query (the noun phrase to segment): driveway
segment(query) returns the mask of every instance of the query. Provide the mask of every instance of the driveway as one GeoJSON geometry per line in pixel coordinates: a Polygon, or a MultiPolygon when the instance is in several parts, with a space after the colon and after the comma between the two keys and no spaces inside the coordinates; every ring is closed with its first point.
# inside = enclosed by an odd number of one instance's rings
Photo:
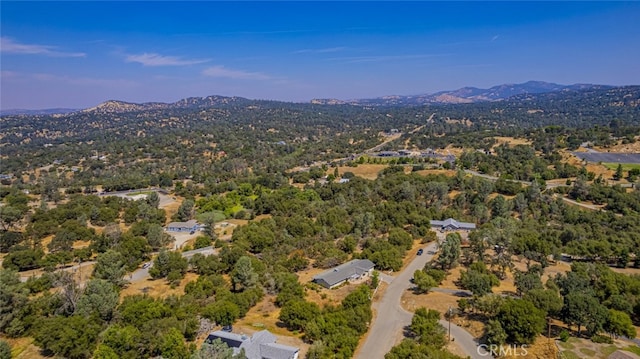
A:
{"type": "MultiPolygon", "coordinates": [[[[424,268],[425,264],[432,259],[438,244],[434,242],[423,248],[425,254],[415,257],[402,271],[397,273],[395,277],[385,276],[380,278],[387,282],[392,279],[381,300],[372,305],[376,313],[366,338],[356,357],[360,359],[383,359],[385,354],[389,352],[391,348],[402,340],[405,327],[411,324],[412,313],[408,312],[402,308],[401,301],[403,293],[413,287],[411,280],[415,271],[424,268]]],[[[482,355],[477,352],[478,344],[468,332],[454,324],[451,324],[451,336],[465,353],[473,359],[486,359],[488,355],[482,355]]],[[[440,323],[448,329],[448,322],[441,319],[440,323]]]]}
{"type": "MultiPolygon", "coordinates": [[[[462,328],[452,323],[450,324],[451,331],[451,336],[455,341],[456,343],[465,353],[467,355],[473,359],[483,359],[492,358],[489,352],[485,351],[484,347],[480,347],[478,341],[468,332],[462,328]]],[[[440,320],[439,322],[447,331],[449,327],[449,322],[445,320],[440,320]]]]}
{"type": "MultiPolygon", "coordinates": [[[[398,273],[388,286],[382,299],[373,305],[376,315],[371,325],[367,336],[363,345],[360,349],[357,358],[366,359],[382,359],[391,348],[403,339],[404,328],[410,324],[413,314],[403,309],[401,305],[402,294],[414,286],[410,281],[415,271],[423,268],[427,262],[431,260],[436,249],[438,245],[434,242],[424,248],[425,255],[416,256],[402,271],[398,273]]],[[[476,351],[477,345],[472,336],[463,329],[452,324],[451,329],[452,336],[468,356],[474,359],[487,359],[476,351]]]]}

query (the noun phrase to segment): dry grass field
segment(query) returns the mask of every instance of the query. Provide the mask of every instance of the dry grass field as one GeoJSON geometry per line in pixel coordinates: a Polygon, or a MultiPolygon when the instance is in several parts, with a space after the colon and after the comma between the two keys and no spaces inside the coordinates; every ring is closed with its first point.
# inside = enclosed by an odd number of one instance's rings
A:
{"type": "Polygon", "coordinates": [[[34,338],[28,337],[24,337],[20,338],[1,338],[8,342],[11,348],[12,358],[19,359],[42,359],[47,358],[40,353],[40,349],[35,345],[33,343],[34,338]]]}
{"type": "MultiPolygon", "coordinates": [[[[373,180],[377,178],[379,172],[389,166],[385,164],[360,164],[356,167],[344,166],[338,167],[338,172],[341,176],[346,172],[351,172],[355,175],[366,179],[373,180]]],[[[333,174],[334,168],[329,168],[326,174],[333,174]]]]}
{"type": "Polygon", "coordinates": [[[451,177],[455,176],[457,172],[457,171],[453,170],[439,169],[429,169],[427,170],[421,170],[414,173],[416,173],[423,176],[432,175],[445,175],[451,177]]]}
{"type": "Polygon", "coordinates": [[[506,144],[510,146],[522,145],[526,145],[528,146],[532,145],[531,141],[528,140],[523,138],[505,137],[493,137],[497,142],[493,147],[493,148],[498,146],[501,145],[506,144]]]}
{"type": "Polygon", "coordinates": [[[601,147],[594,147],[594,149],[600,152],[626,153],[640,153],[640,135],[635,137],[636,142],[627,144],[622,144],[622,141],[619,141],[618,144],[612,146],[607,148],[601,147]]]}
{"type": "Polygon", "coordinates": [[[126,296],[146,294],[155,298],[165,298],[171,295],[183,295],[186,284],[197,279],[198,275],[194,273],[187,273],[178,286],[172,289],[165,279],[161,279],[151,280],[153,279],[144,280],[127,285],[120,293],[120,298],[122,299],[126,296]]]}

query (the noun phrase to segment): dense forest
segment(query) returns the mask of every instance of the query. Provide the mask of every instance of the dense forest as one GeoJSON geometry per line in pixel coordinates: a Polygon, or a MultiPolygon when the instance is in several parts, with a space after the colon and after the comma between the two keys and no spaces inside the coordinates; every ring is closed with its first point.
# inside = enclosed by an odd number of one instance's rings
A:
{"type": "MultiPolygon", "coordinates": [[[[280,310],[279,321],[310,344],[308,358],[350,358],[372,319],[371,296],[379,278],[357,287],[339,303],[322,306],[308,299],[310,291],[322,290],[314,283],[301,283],[297,274],[310,268],[327,269],[354,258],[370,259],[380,271],[398,271],[413,244],[437,240],[429,221],[453,218],[478,224],[463,251],[459,236],[450,235],[440,244],[437,259],[413,276],[419,290],[426,292],[439,283],[453,266],[465,266],[460,282],[474,297],[459,303],[460,314],[484,318],[487,343],[528,343],[543,332],[546,318],[558,319],[591,337],[631,336],[630,324],[640,324],[640,279],[611,271],[610,267],[640,267],[640,189],[609,185],[582,166],[567,165],[558,151],[577,148],[584,141],[607,147],[617,141],[633,142],[640,131],[638,120],[640,87],[623,88],[522,96],[498,102],[458,105],[399,107],[297,104],[220,97],[204,105],[193,99],[175,108],[132,108],[124,112],[93,110],[61,116],[7,116],[2,118],[2,172],[13,174],[2,178],[0,216],[0,333],[9,338],[32,337],[44,354],[70,358],[199,358],[219,349],[212,345],[197,347],[194,340],[216,325],[232,325],[268,295],[280,310]],[[380,162],[388,165],[372,180],[335,167],[339,163],[354,169],[372,159],[362,153],[381,143],[392,128],[400,135],[382,148],[443,148],[451,144],[466,148],[448,175],[422,173],[425,163],[380,162]],[[121,296],[129,273],[150,260],[154,264],[148,275],[177,287],[189,272],[198,276],[184,288],[184,294],[158,298],[147,295],[121,296]],[[215,247],[215,254],[184,258],[162,227],[170,220],[183,221],[196,219],[206,226],[191,248],[215,247]],[[99,194],[103,191],[158,187],[183,201],[173,217],[161,208],[157,191],[137,201],[99,194]],[[492,294],[492,287],[514,269],[514,259],[528,260],[528,270],[516,273],[517,296],[508,298],[492,294]],[[247,219],[249,224],[236,228],[229,240],[216,237],[215,223],[227,218],[247,219]],[[545,267],[570,255],[574,260],[571,271],[541,282],[545,267]],[[80,284],[63,268],[93,262],[92,277],[80,284]],[[493,146],[498,135],[526,137],[533,145],[493,146]],[[566,199],[603,204],[602,210],[588,210],[571,205],[566,199]],[[17,271],[40,269],[44,274],[22,282],[17,271]],[[546,181],[560,178],[569,180],[564,186],[546,187],[546,181]],[[519,325],[517,313],[526,313],[532,326],[519,325]],[[466,170],[482,172],[498,179],[470,175],[466,170]]],[[[448,359],[437,312],[419,308],[410,327],[410,336],[386,356],[404,359],[409,351],[448,359]]],[[[635,172],[621,173],[632,182],[635,172]]]]}

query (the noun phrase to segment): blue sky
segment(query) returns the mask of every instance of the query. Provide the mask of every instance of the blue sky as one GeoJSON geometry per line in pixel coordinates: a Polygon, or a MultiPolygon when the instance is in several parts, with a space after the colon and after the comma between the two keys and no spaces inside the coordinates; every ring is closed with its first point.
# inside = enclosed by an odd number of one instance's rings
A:
{"type": "Polygon", "coordinates": [[[135,102],[156,101],[170,102],[191,96],[221,95],[292,101],[307,101],[313,98],[333,98],[346,99],[429,93],[466,86],[487,87],[499,84],[538,80],[561,83],[593,83],[619,85],[640,84],[640,2],[219,2],[22,2],[1,1],[1,64],[1,109],[21,108],[32,109],[59,107],[84,108],[111,99],[135,102]]]}

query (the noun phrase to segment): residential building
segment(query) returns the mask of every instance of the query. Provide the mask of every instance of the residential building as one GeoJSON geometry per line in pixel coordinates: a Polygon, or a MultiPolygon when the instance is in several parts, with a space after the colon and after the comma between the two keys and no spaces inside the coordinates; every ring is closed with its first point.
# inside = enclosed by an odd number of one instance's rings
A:
{"type": "Polygon", "coordinates": [[[451,218],[442,221],[434,220],[430,221],[431,227],[433,227],[445,231],[465,230],[468,231],[476,229],[476,223],[460,222],[451,218]]]}
{"type": "Polygon", "coordinates": [[[168,232],[194,232],[200,229],[201,227],[197,222],[196,220],[190,220],[186,222],[172,222],[168,224],[164,229],[168,232]]]}
{"type": "Polygon", "coordinates": [[[314,277],[313,281],[329,289],[334,288],[349,280],[355,280],[362,279],[371,275],[374,269],[374,263],[366,259],[356,259],[338,266],[314,277]]]}
{"type": "Polygon", "coordinates": [[[299,348],[289,346],[276,343],[277,339],[274,335],[267,330],[263,330],[250,337],[243,334],[239,334],[223,331],[217,331],[211,332],[207,338],[207,342],[219,339],[228,346],[233,349],[234,355],[240,353],[243,349],[247,359],[297,359],[299,354],[299,348]]]}

